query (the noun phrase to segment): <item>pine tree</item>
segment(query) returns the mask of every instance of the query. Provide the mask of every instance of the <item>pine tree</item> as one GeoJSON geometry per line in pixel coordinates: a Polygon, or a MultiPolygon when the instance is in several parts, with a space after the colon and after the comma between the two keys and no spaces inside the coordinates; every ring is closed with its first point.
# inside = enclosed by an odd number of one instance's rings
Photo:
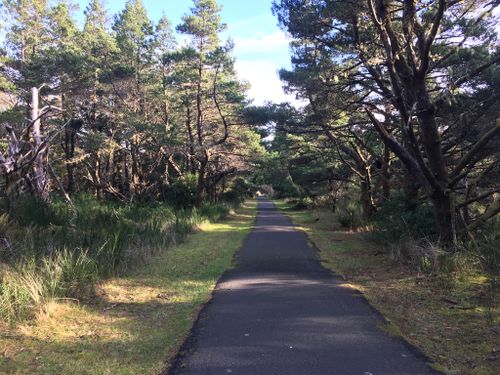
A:
{"type": "Polygon", "coordinates": [[[230,130],[230,117],[237,118],[237,106],[242,103],[244,87],[238,82],[234,69],[234,62],[230,55],[232,48],[231,42],[222,47],[218,35],[227,27],[221,21],[220,13],[221,9],[214,0],[195,0],[191,12],[182,18],[183,22],[177,27],[178,31],[191,37],[191,47],[184,50],[183,54],[187,61],[183,64],[185,85],[188,89],[184,91],[184,106],[187,114],[185,122],[191,156],[197,163],[192,167],[197,171],[198,179],[196,201],[197,205],[201,204],[206,194],[213,190],[213,186],[218,180],[216,175],[220,174],[223,164],[223,158],[220,153],[224,147],[228,138],[230,130]]]}

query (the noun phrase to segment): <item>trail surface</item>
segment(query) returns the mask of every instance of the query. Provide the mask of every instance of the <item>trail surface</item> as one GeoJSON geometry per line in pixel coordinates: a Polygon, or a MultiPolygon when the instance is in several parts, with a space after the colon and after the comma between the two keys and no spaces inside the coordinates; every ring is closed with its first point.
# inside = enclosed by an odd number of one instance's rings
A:
{"type": "Polygon", "coordinates": [[[215,290],[212,300],[203,311],[193,331],[169,374],[210,375],[236,374],[255,375],[316,375],[338,374],[381,375],[434,374],[427,366],[425,360],[401,340],[389,336],[376,327],[382,322],[380,318],[360,295],[343,286],[342,281],[323,268],[310,248],[305,235],[294,227],[290,220],[278,211],[270,201],[262,199],[259,203],[259,210],[254,230],[250,233],[238,255],[238,266],[225,274],[215,290]]]}

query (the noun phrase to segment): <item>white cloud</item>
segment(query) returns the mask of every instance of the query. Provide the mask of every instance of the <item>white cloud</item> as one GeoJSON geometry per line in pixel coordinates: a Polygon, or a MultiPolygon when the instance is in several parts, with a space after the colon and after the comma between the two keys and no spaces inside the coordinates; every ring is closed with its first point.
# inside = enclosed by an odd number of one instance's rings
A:
{"type": "Polygon", "coordinates": [[[301,104],[296,100],[294,95],[288,95],[283,92],[282,87],[282,83],[279,78],[278,71],[281,67],[275,62],[268,60],[237,60],[235,66],[240,78],[247,81],[252,85],[248,93],[249,97],[254,99],[254,104],[262,104],[268,101],[279,103],[287,101],[297,105],[301,104]]]}
{"type": "MultiPolygon", "coordinates": [[[[495,7],[493,11],[493,15],[498,21],[500,18],[500,7],[495,7]]],[[[497,23],[495,29],[496,32],[499,37],[500,37],[500,23],[497,23]]]]}
{"type": "Polygon", "coordinates": [[[238,33],[234,38],[235,47],[234,52],[236,59],[236,69],[240,78],[249,82],[251,86],[248,92],[248,96],[254,100],[254,104],[264,104],[266,101],[278,103],[283,102],[289,102],[300,107],[300,102],[296,100],[294,95],[288,95],[283,92],[283,83],[279,80],[278,71],[282,68],[290,68],[289,39],[283,31],[276,29],[266,33],[258,29],[258,23],[252,22],[253,26],[245,32],[238,33]]]}
{"type": "Polygon", "coordinates": [[[288,52],[289,39],[283,31],[278,30],[270,34],[251,37],[237,37],[234,39],[235,45],[235,54],[251,54],[274,53],[283,51],[288,52]]]}

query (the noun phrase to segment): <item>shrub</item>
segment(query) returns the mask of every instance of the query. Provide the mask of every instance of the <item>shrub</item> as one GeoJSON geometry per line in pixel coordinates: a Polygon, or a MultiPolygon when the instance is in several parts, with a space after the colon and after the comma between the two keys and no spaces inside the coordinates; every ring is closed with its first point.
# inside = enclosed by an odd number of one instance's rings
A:
{"type": "Polygon", "coordinates": [[[293,210],[300,210],[309,209],[313,208],[314,204],[313,199],[310,197],[303,197],[299,199],[294,199],[288,200],[288,202],[291,206],[292,211],[293,210]]]}
{"type": "Polygon", "coordinates": [[[431,239],[435,238],[435,221],[432,206],[426,202],[411,202],[407,200],[403,194],[396,194],[383,203],[373,218],[375,227],[374,235],[374,239],[383,243],[398,243],[401,239],[418,238],[427,238],[431,239]]]}
{"type": "Polygon", "coordinates": [[[52,225],[61,225],[68,219],[57,208],[57,206],[43,201],[33,196],[22,196],[16,198],[10,202],[9,213],[10,219],[18,223],[19,225],[24,226],[33,225],[45,227],[52,225]]]}
{"type": "Polygon", "coordinates": [[[498,227],[498,223],[494,223],[488,228],[473,241],[468,246],[479,259],[484,270],[494,278],[500,276],[500,228],[498,227]]]}
{"type": "Polygon", "coordinates": [[[181,208],[185,208],[194,207],[196,199],[197,183],[197,177],[195,174],[191,174],[177,180],[173,184],[167,188],[165,199],[169,204],[178,209],[181,208]]]}
{"type": "Polygon", "coordinates": [[[359,203],[351,199],[345,199],[339,203],[337,210],[337,218],[341,226],[345,228],[355,229],[360,227],[363,224],[361,207],[359,203]]]}
{"type": "Polygon", "coordinates": [[[407,264],[418,271],[429,274],[438,272],[444,267],[448,266],[448,260],[446,257],[447,253],[442,250],[438,245],[427,239],[402,238],[399,242],[390,244],[390,254],[393,259],[407,264]]]}
{"type": "Polygon", "coordinates": [[[84,298],[92,294],[98,279],[115,275],[139,264],[157,251],[181,240],[198,224],[204,220],[216,221],[228,214],[230,206],[226,204],[207,203],[198,208],[175,208],[168,204],[159,203],[141,204],[121,204],[117,202],[100,202],[89,196],[74,197],[74,207],[69,207],[65,202],[56,200],[49,204],[44,204],[31,214],[28,209],[37,201],[28,199],[18,201],[22,211],[14,213],[15,221],[6,212],[0,215],[0,318],[13,322],[27,318],[33,309],[44,304],[48,299],[61,297],[84,298]],[[41,211],[42,218],[34,218],[41,211]]]}
{"type": "Polygon", "coordinates": [[[70,297],[81,298],[91,295],[98,280],[98,270],[96,261],[88,256],[87,252],[76,250],[72,251],[66,250],[56,252],[54,256],[43,258],[39,264],[32,258],[18,263],[16,267],[9,269],[5,268],[0,275],[0,318],[10,323],[26,318],[35,308],[40,306],[50,298],[59,297],[70,297]]]}
{"type": "Polygon", "coordinates": [[[46,257],[42,264],[41,274],[43,275],[48,287],[48,296],[74,297],[77,298],[87,297],[93,293],[95,285],[98,280],[98,263],[88,255],[87,251],[82,251],[76,248],[73,252],[65,250],[59,252],[51,259],[46,257]]]}
{"type": "Polygon", "coordinates": [[[229,213],[230,209],[228,205],[219,203],[204,203],[199,209],[199,215],[203,218],[205,218],[211,221],[217,221],[225,217],[229,213]]]}
{"type": "Polygon", "coordinates": [[[17,270],[5,267],[0,273],[0,318],[10,324],[22,319],[29,317],[34,307],[41,305],[45,300],[46,296],[43,279],[36,271],[33,262],[26,262],[17,270]]]}
{"type": "Polygon", "coordinates": [[[238,205],[244,202],[244,197],[245,196],[234,190],[230,190],[225,192],[222,195],[222,199],[223,201],[234,205],[238,205]]]}
{"type": "Polygon", "coordinates": [[[231,188],[227,191],[223,193],[222,198],[223,201],[229,203],[233,205],[239,205],[243,202],[245,198],[252,195],[252,185],[248,181],[241,177],[239,177],[233,181],[231,188]]]}

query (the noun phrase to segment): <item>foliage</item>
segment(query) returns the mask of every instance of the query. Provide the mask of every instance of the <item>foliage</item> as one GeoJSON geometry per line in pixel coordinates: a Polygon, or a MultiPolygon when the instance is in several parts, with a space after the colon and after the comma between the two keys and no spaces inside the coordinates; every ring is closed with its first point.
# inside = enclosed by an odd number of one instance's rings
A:
{"type": "Polygon", "coordinates": [[[48,204],[26,196],[11,203],[14,214],[3,213],[0,219],[2,238],[0,261],[3,266],[0,299],[1,317],[13,322],[24,318],[49,299],[65,297],[84,298],[92,295],[96,282],[103,277],[115,276],[141,264],[162,249],[181,241],[198,225],[205,220],[215,221],[224,217],[230,211],[225,204],[206,203],[199,208],[176,209],[163,203],[151,204],[136,203],[127,205],[110,202],[100,202],[87,194],[75,198],[73,208],[60,199],[48,204]]]}
{"type": "MultiPolygon", "coordinates": [[[[291,35],[292,69],[279,72],[288,90],[307,102],[302,112],[283,121],[274,115],[267,118],[277,121],[277,130],[297,139],[285,146],[284,156],[289,159],[297,154],[307,161],[304,175],[317,184],[327,180],[331,194],[335,196],[338,190],[332,180],[358,186],[364,219],[368,221],[394,190],[412,197],[421,196],[431,205],[435,219],[435,232],[441,241],[452,245],[458,237],[477,230],[483,223],[500,213],[500,200],[498,194],[498,149],[500,130],[498,119],[499,82],[498,75],[499,50],[496,46],[498,36],[494,26],[499,21],[493,11],[499,4],[483,1],[472,2],[430,1],[331,1],[275,0],[273,4],[273,11],[283,29],[291,35]],[[324,176],[316,172],[316,160],[323,160],[318,165],[324,176]],[[477,203],[487,210],[474,208],[477,203]]],[[[309,196],[315,194],[308,181],[298,175],[294,180],[309,196]]],[[[288,167],[290,174],[300,172],[296,162],[288,167]]],[[[284,137],[276,137],[280,144],[284,137]]],[[[270,113],[267,107],[262,113],[270,113]]]]}
{"type": "Polygon", "coordinates": [[[224,201],[234,204],[241,204],[244,200],[246,198],[253,195],[251,191],[251,185],[248,181],[241,177],[236,179],[235,180],[230,189],[224,193],[222,197],[224,201]]]}
{"type": "Polygon", "coordinates": [[[71,3],[64,1],[49,2],[41,0],[36,2],[9,1],[1,8],[2,34],[6,34],[5,49],[1,50],[0,81],[11,104],[0,114],[1,162],[0,169],[5,195],[22,195],[27,193],[49,199],[50,195],[89,193],[106,200],[135,201],[154,201],[167,197],[171,203],[180,194],[178,207],[192,206],[192,200],[183,184],[192,185],[192,175],[197,175],[195,202],[198,207],[206,200],[217,201],[223,190],[222,181],[229,182],[240,173],[248,173],[253,167],[249,162],[250,155],[261,153],[259,136],[241,120],[241,112],[246,103],[245,94],[247,86],[236,77],[231,42],[223,43],[218,36],[225,27],[221,20],[219,7],[215,1],[196,1],[177,29],[188,36],[191,46],[177,46],[170,21],[165,15],[155,22],[150,19],[141,0],[128,0],[121,11],[113,17],[107,14],[105,4],[100,0],[91,0],[84,12],[85,18],[81,29],[75,19],[71,3]],[[26,123],[25,112],[31,110],[33,124],[26,123]],[[37,139],[62,147],[45,147],[37,139]],[[30,91],[34,86],[41,87],[37,96],[30,91]],[[30,157],[33,153],[41,156],[34,160],[30,157]]]}
{"type": "Polygon", "coordinates": [[[165,198],[166,202],[177,208],[185,208],[194,207],[196,200],[196,195],[197,179],[196,175],[191,174],[186,176],[182,179],[177,179],[172,185],[168,187],[165,198]]]}
{"type": "Polygon", "coordinates": [[[356,229],[362,225],[363,223],[361,208],[359,202],[352,199],[348,199],[346,196],[339,205],[337,209],[337,217],[338,221],[343,228],[356,229]]]}
{"type": "Polygon", "coordinates": [[[397,243],[402,239],[423,238],[436,239],[434,214],[431,205],[425,201],[420,201],[410,200],[402,194],[394,194],[392,197],[381,205],[378,211],[374,216],[375,233],[373,235],[376,240],[386,244],[397,243]]]}

